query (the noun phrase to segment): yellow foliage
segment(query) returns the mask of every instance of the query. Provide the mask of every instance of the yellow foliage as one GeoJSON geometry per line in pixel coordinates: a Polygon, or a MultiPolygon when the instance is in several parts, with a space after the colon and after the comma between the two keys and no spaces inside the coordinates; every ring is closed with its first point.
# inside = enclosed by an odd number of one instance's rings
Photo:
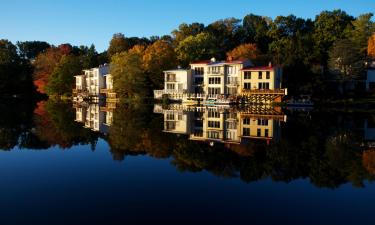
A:
{"type": "Polygon", "coordinates": [[[254,59],[258,56],[259,52],[256,45],[254,44],[242,44],[227,53],[227,58],[228,60],[247,59],[254,59]]]}
{"type": "Polygon", "coordinates": [[[369,38],[368,45],[368,56],[374,59],[375,59],[375,34],[374,34],[369,38]]]}

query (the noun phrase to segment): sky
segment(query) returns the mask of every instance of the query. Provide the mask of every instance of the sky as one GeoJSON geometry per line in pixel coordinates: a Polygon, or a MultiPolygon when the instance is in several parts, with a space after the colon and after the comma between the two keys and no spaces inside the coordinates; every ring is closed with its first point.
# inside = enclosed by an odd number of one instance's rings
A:
{"type": "Polygon", "coordinates": [[[369,12],[375,12],[375,0],[235,0],[231,1],[225,0],[190,0],[186,1],[168,0],[84,0],[0,0],[0,39],[7,39],[13,42],[31,40],[43,40],[55,45],[63,43],[70,43],[74,45],[89,45],[94,44],[99,52],[108,48],[109,42],[113,34],[120,32],[128,36],[149,37],[155,35],[161,36],[170,33],[182,23],[202,22],[206,25],[216,20],[231,17],[242,19],[246,15],[250,13],[274,18],[279,15],[285,15],[293,14],[299,17],[308,18],[313,18],[323,10],[341,9],[354,16],[369,12]]]}

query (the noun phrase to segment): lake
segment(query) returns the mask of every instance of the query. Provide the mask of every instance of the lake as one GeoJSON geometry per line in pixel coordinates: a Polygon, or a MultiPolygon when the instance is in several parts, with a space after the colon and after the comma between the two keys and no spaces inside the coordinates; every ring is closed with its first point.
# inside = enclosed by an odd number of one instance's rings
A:
{"type": "Polygon", "coordinates": [[[12,101],[0,103],[0,224],[325,224],[374,224],[373,215],[375,200],[375,114],[368,110],[332,110],[292,108],[287,109],[262,105],[242,107],[230,107],[135,104],[131,105],[110,103],[90,104],[86,103],[56,102],[49,100],[34,104],[27,101],[12,101]]]}

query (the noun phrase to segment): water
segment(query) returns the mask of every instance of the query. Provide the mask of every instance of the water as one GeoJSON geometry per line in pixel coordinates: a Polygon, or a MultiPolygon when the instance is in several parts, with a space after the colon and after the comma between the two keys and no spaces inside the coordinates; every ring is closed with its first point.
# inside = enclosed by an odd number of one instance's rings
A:
{"type": "Polygon", "coordinates": [[[0,196],[0,224],[227,224],[374,224],[372,217],[375,198],[375,154],[374,147],[375,137],[374,114],[368,111],[345,112],[338,110],[288,110],[270,107],[232,108],[163,106],[145,105],[76,105],[47,101],[35,105],[24,102],[11,102],[1,105],[0,134],[0,196]]]}

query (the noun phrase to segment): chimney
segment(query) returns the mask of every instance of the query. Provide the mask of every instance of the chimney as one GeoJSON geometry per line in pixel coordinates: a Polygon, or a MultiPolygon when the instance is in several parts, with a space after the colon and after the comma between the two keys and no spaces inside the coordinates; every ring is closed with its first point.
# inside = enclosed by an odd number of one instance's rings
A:
{"type": "Polygon", "coordinates": [[[176,67],[179,69],[181,69],[181,66],[179,65],[176,67]]]}
{"type": "Polygon", "coordinates": [[[211,58],[210,62],[211,61],[212,62],[216,62],[216,58],[215,57],[211,58]]]}
{"type": "Polygon", "coordinates": [[[269,62],[268,66],[271,68],[272,66],[272,62],[269,62]]]}

